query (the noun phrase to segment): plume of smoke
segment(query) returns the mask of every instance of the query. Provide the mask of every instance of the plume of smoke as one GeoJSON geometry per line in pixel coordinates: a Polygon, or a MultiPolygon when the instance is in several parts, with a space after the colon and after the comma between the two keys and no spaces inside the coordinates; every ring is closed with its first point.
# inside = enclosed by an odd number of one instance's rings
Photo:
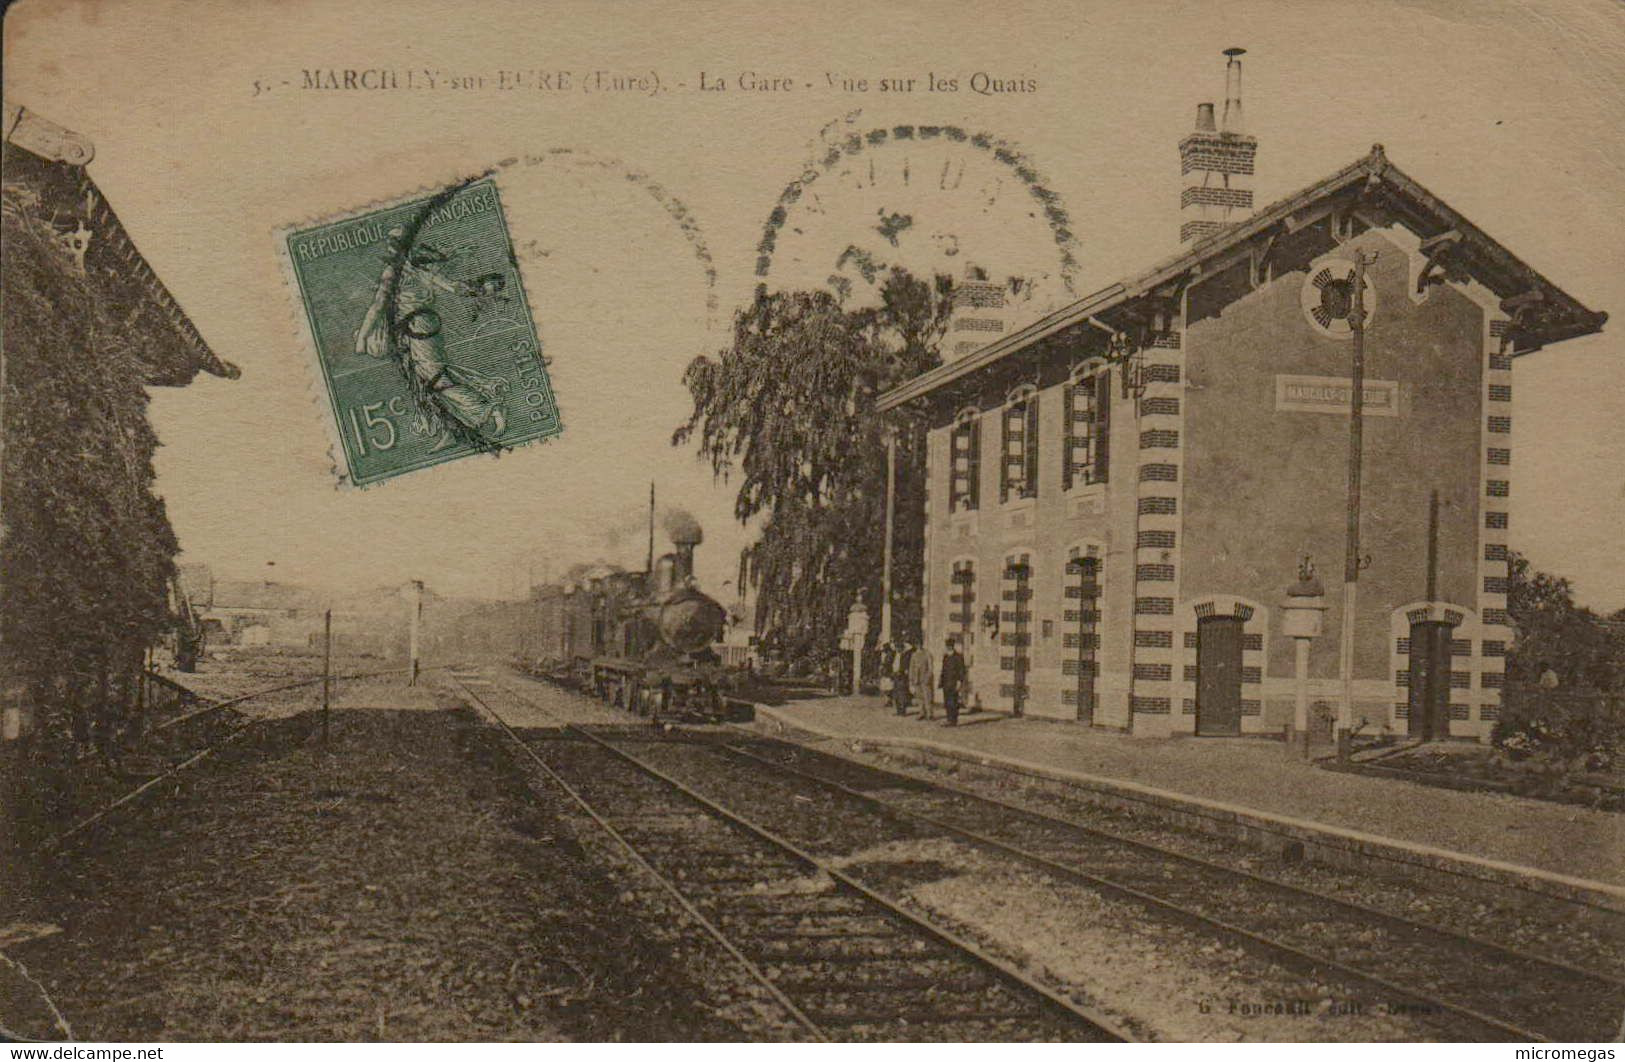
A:
{"type": "Polygon", "coordinates": [[[662,526],[671,541],[675,544],[686,544],[699,545],[703,540],[703,530],[694,516],[684,509],[670,508],[665,511],[662,520],[662,526]]]}

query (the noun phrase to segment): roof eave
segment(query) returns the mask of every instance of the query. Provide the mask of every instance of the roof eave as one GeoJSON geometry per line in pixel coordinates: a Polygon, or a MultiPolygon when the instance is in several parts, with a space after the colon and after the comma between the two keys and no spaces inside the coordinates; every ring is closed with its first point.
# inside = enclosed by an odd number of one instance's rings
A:
{"type": "Polygon", "coordinates": [[[1526,327],[1519,335],[1513,354],[1525,354],[1550,344],[1600,331],[1608,314],[1589,310],[1388,161],[1380,144],[1363,157],[1318,182],[1275,203],[1235,227],[1207,237],[1138,276],[1099,290],[958,360],[932,369],[878,396],[877,408],[884,412],[918,400],[1066,328],[1103,313],[1124,302],[1140,298],[1268,230],[1319,201],[1342,192],[1355,183],[1384,181],[1468,236],[1475,249],[1499,267],[1549,298],[1564,312],[1555,322],[1526,327]]]}

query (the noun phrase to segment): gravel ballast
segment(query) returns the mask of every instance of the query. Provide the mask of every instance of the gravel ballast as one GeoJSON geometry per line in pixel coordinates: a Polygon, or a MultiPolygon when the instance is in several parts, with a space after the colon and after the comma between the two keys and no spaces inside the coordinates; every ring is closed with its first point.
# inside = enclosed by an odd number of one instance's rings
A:
{"type": "Polygon", "coordinates": [[[79,1038],[102,1040],[249,1040],[738,1039],[743,1032],[708,1006],[701,986],[621,903],[621,889],[582,848],[554,806],[529,795],[467,711],[335,710],[330,751],[322,751],[317,712],[262,722],[220,754],[185,773],[178,792],[156,792],[69,853],[45,881],[46,917],[63,931],[6,950],[40,981],[79,1038]]]}

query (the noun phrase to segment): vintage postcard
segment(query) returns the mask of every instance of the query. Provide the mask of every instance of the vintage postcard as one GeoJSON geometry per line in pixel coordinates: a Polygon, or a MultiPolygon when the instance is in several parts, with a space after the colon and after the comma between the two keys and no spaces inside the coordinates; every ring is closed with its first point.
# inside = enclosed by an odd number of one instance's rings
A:
{"type": "Polygon", "coordinates": [[[1625,1029],[1625,493],[1625,20],[1614,0],[1141,0],[827,0],[823,4],[556,0],[16,0],[5,12],[0,208],[0,1033],[18,1057],[182,1059],[269,1042],[358,1054],[415,1044],[620,1043],[1164,1043],[1183,1056],[1333,1042],[1428,1054],[1457,1041],[1526,1059],[1612,1059],[1625,1029]]]}

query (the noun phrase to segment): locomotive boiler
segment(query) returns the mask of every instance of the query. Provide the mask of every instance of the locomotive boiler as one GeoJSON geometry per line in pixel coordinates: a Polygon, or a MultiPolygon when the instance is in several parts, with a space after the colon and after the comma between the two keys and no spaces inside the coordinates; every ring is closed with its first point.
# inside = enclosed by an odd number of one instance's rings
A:
{"type": "Polygon", "coordinates": [[[727,615],[722,605],[696,587],[693,556],[704,537],[698,523],[679,513],[666,521],[674,551],[653,560],[647,571],[631,572],[602,566],[578,570],[561,585],[543,588],[532,598],[532,630],[538,653],[522,663],[531,671],[575,686],[650,719],[722,719],[730,714],[722,694],[723,668],[713,646],[721,640],[727,615]]]}

